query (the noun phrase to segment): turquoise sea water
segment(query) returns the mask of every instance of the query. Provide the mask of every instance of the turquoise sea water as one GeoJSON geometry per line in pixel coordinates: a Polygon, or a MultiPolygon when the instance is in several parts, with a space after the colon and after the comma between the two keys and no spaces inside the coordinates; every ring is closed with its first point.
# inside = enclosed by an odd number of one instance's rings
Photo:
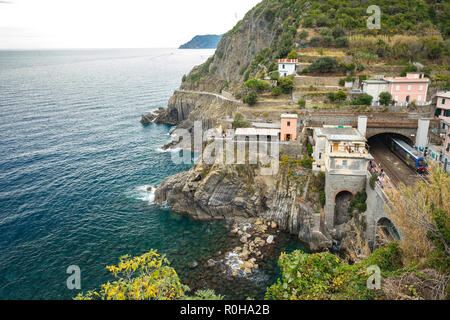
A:
{"type": "MultiPolygon", "coordinates": [[[[105,271],[105,265],[116,263],[122,254],[139,255],[153,248],[168,255],[183,281],[193,287],[208,287],[223,278],[219,275],[207,277],[200,267],[192,271],[188,264],[195,260],[201,263],[228,245],[230,241],[223,222],[198,222],[151,203],[152,194],[146,191],[146,185],[156,186],[167,176],[188,169],[188,165],[173,165],[170,153],[159,152],[158,148],[169,141],[170,126],[161,124],[140,125],[139,120],[142,113],[165,106],[173,91],[179,86],[181,77],[193,67],[205,61],[214,51],[209,50],[140,49],[134,50],[22,51],[0,51],[0,299],[70,299],[78,293],[66,288],[66,270],[69,265],[78,265],[81,269],[82,291],[89,290],[112,278],[105,271]]],[[[242,279],[242,290],[237,290],[232,284],[215,286],[229,298],[244,298],[249,295],[261,297],[265,287],[277,274],[274,260],[269,260],[261,281],[242,279]]],[[[297,242],[286,236],[283,249],[299,247],[297,242]]]]}

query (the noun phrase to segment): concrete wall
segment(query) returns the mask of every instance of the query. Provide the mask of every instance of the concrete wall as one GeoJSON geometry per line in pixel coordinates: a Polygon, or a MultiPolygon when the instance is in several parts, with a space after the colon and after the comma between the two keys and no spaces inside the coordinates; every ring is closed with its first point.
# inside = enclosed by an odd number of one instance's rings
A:
{"type": "Polygon", "coordinates": [[[378,186],[375,186],[375,189],[372,189],[369,184],[370,176],[367,176],[366,190],[367,198],[366,202],[367,208],[366,213],[366,224],[367,222],[366,230],[366,239],[368,243],[370,248],[373,249],[374,247],[376,237],[377,225],[378,221],[382,218],[389,218],[385,211],[385,203],[383,198],[382,193],[378,186]]]}
{"type": "Polygon", "coordinates": [[[331,171],[327,170],[326,175],[325,191],[326,195],[325,214],[325,219],[328,231],[332,232],[334,228],[335,196],[341,191],[345,190],[350,192],[354,195],[359,191],[363,191],[366,186],[366,174],[367,173],[363,172],[359,175],[353,174],[335,174],[331,171]]]}

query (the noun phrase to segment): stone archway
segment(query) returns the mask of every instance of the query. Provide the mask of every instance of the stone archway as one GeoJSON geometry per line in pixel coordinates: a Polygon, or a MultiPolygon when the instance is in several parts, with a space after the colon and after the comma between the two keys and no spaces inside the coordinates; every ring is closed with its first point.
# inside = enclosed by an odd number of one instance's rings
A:
{"type": "Polygon", "coordinates": [[[377,222],[377,227],[376,234],[377,242],[378,244],[382,244],[387,241],[399,240],[400,236],[397,230],[394,225],[390,219],[386,217],[381,217],[377,222]]]}
{"type": "Polygon", "coordinates": [[[345,189],[340,191],[335,194],[335,198],[334,219],[334,224],[335,226],[348,222],[350,219],[350,215],[349,210],[351,202],[353,198],[354,194],[352,191],[345,189]]]}

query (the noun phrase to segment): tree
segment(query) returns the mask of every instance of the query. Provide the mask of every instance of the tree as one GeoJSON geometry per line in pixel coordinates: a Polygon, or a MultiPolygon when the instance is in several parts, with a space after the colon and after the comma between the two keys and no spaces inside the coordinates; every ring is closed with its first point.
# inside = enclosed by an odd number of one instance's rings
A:
{"type": "Polygon", "coordinates": [[[365,94],[360,95],[357,99],[353,100],[352,104],[355,105],[371,105],[373,98],[373,97],[369,95],[364,93],[365,94]]]}
{"type": "Polygon", "coordinates": [[[305,40],[307,37],[308,39],[309,33],[308,31],[303,29],[304,30],[300,31],[299,35],[298,35],[301,40],[305,40]]]}
{"type": "Polygon", "coordinates": [[[280,88],[276,86],[272,88],[272,94],[273,96],[277,96],[281,95],[282,92],[280,88]]]}
{"type": "Polygon", "coordinates": [[[304,99],[300,99],[298,102],[298,104],[301,109],[305,108],[306,104],[306,101],[304,99]]]}
{"type": "Polygon", "coordinates": [[[295,84],[293,80],[291,78],[287,77],[280,77],[278,81],[278,85],[279,85],[283,93],[288,94],[290,93],[295,84]]]}
{"type": "Polygon", "coordinates": [[[347,94],[343,91],[338,91],[335,95],[335,97],[334,95],[335,100],[339,101],[343,101],[346,100],[347,96],[347,94]]]}
{"type": "Polygon", "coordinates": [[[269,88],[269,83],[256,78],[254,78],[245,82],[244,85],[245,87],[250,89],[255,90],[258,92],[261,92],[269,88]]]}
{"type": "Polygon", "coordinates": [[[248,122],[247,122],[242,114],[237,112],[238,113],[235,113],[234,119],[232,123],[232,128],[234,129],[239,128],[248,127],[248,122]]]}
{"type": "Polygon", "coordinates": [[[256,104],[258,97],[256,92],[254,91],[252,91],[243,97],[243,102],[249,104],[249,105],[253,105],[256,104]]]}
{"type": "Polygon", "coordinates": [[[308,67],[308,71],[310,72],[323,73],[332,73],[337,71],[339,66],[339,64],[337,60],[333,58],[327,57],[321,57],[316,60],[308,67]]]}
{"type": "Polygon", "coordinates": [[[293,50],[288,54],[287,58],[290,59],[297,59],[298,57],[298,55],[296,51],[294,50],[293,50]]]}
{"type": "Polygon", "coordinates": [[[379,100],[380,104],[387,106],[388,105],[392,102],[392,95],[388,92],[381,92],[379,96],[379,100]]]}
{"type": "Polygon", "coordinates": [[[346,31],[345,28],[344,28],[340,26],[336,26],[334,29],[333,27],[332,34],[335,39],[345,36],[346,31]]]}
{"type": "Polygon", "coordinates": [[[169,262],[165,257],[158,254],[155,249],[140,256],[132,258],[127,255],[121,257],[118,265],[107,266],[106,269],[113,274],[117,280],[102,285],[99,291],[90,291],[86,294],[80,294],[74,299],[81,300],[90,300],[94,299],[107,300],[171,300],[181,298],[189,288],[181,283],[175,270],[169,266],[169,262]]]}

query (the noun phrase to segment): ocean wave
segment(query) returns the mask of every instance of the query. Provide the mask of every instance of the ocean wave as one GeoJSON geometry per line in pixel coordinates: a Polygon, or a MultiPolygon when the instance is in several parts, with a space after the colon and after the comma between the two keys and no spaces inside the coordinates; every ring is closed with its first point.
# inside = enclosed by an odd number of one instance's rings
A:
{"type": "Polygon", "coordinates": [[[157,151],[159,153],[176,152],[178,152],[182,150],[182,148],[175,148],[171,149],[171,148],[165,150],[160,147],[156,148],[155,151],[157,151]]]}
{"type": "Polygon", "coordinates": [[[155,194],[156,186],[146,185],[142,186],[140,186],[135,189],[133,197],[136,199],[146,202],[151,203],[153,203],[155,198],[155,194]]]}

